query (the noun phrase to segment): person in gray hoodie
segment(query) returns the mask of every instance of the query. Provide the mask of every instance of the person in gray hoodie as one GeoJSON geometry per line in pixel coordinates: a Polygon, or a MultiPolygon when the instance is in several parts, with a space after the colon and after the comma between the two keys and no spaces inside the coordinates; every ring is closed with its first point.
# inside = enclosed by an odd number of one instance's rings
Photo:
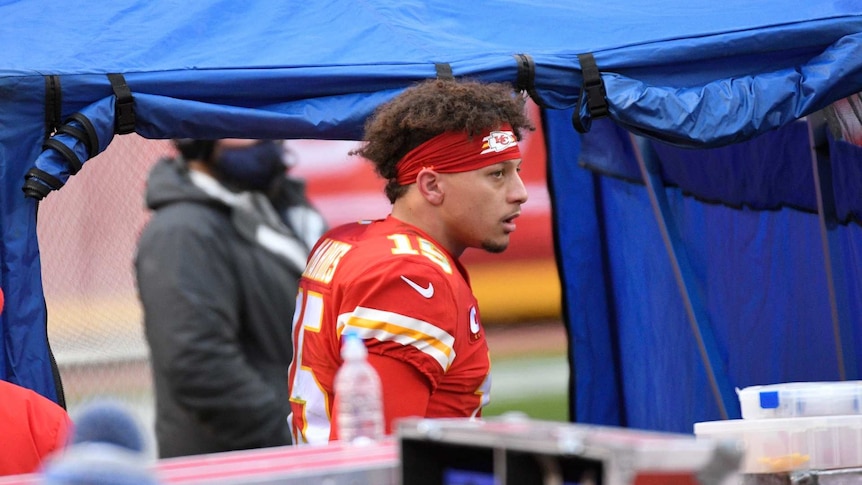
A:
{"type": "Polygon", "coordinates": [[[139,239],[135,263],[138,290],[144,313],[145,334],[149,346],[155,391],[155,430],[158,453],[160,458],[285,445],[291,442],[287,418],[289,411],[287,370],[292,358],[291,326],[298,283],[310,248],[327,225],[307,199],[303,182],[287,177],[283,143],[271,140],[174,140],[179,156],[158,161],[147,181],[146,204],[154,213],[139,239]]]}

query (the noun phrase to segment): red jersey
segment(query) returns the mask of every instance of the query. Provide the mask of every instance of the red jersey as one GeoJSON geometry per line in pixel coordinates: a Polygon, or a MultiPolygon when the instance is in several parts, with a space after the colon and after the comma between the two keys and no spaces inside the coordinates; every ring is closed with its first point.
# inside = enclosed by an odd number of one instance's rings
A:
{"type": "Polygon", "coordinates": [[[337,436],[332,415],[334,376],[342,362],[340,354],[341,335],[348,330],[364,339],[370,355],[381,354],[408,364],[426,379],[431,393],[424,417],[477,417],[489,399],[490,377],[490,359],[476,301],[464,267],[422,231],[391,216],[387,219],[343,225],[326,233],[313,249],[300,282],[293,324],[294,357],[290,370],[293,443],[324,443],[337,436]]]}
{"type": "Polygon", "coordinates": [[[64,448],[72,427],[72,422],[67,413],[61,406],[33,391],[5,381],[0,380],[0,436],[0,476],[36,472],[46,456],[64,448]]]}

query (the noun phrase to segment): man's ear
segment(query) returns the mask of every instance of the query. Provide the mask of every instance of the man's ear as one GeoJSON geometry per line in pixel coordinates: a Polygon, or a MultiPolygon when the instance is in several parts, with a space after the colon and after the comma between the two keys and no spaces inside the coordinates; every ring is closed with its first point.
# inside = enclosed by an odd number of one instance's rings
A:
{"type": "Polygon", "coordinates": [[[417,175],[417,187],[424,198],[432,205],[439,205],[443,202],[444,196],[444,191],[441,185],[441,179],[440,174],[429,168],[423,168],[417,175]]]}

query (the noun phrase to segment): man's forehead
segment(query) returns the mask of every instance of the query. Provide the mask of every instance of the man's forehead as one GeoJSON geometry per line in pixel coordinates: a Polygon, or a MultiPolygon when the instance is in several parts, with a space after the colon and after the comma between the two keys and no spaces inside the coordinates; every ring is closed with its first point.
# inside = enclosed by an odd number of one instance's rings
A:
{"type": "Polygon", "coordinates": [[[517,168],[521,166],[522,162],[522,158],[515,158],[511,159],[502,161],[479,168],[471,171],[472,172],[476,172],[481,171],[485,172],[489,171],[500,170],[510,168],[517,168]]]}
{"type": "Polygon", "coordinates": [[[520,166],[522,163],[522,158],[514,158],[512,159],[506,160],[499,162],[494,165],[501,166],[511,165],[520,166]]]}

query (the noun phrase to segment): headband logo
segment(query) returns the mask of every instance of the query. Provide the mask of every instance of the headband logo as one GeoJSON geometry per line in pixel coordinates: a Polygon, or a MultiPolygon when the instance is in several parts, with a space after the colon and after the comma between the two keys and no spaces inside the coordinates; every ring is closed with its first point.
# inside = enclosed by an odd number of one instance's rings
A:
{"type": "Polygon", "coordinates": [[[517,140],[512,131],[491,131],[489,135],[483,138],[483,148],[480,154],[484,154],[494,152],[498,153],[503,151],[512,147],[517,147],[517,140]]]}

